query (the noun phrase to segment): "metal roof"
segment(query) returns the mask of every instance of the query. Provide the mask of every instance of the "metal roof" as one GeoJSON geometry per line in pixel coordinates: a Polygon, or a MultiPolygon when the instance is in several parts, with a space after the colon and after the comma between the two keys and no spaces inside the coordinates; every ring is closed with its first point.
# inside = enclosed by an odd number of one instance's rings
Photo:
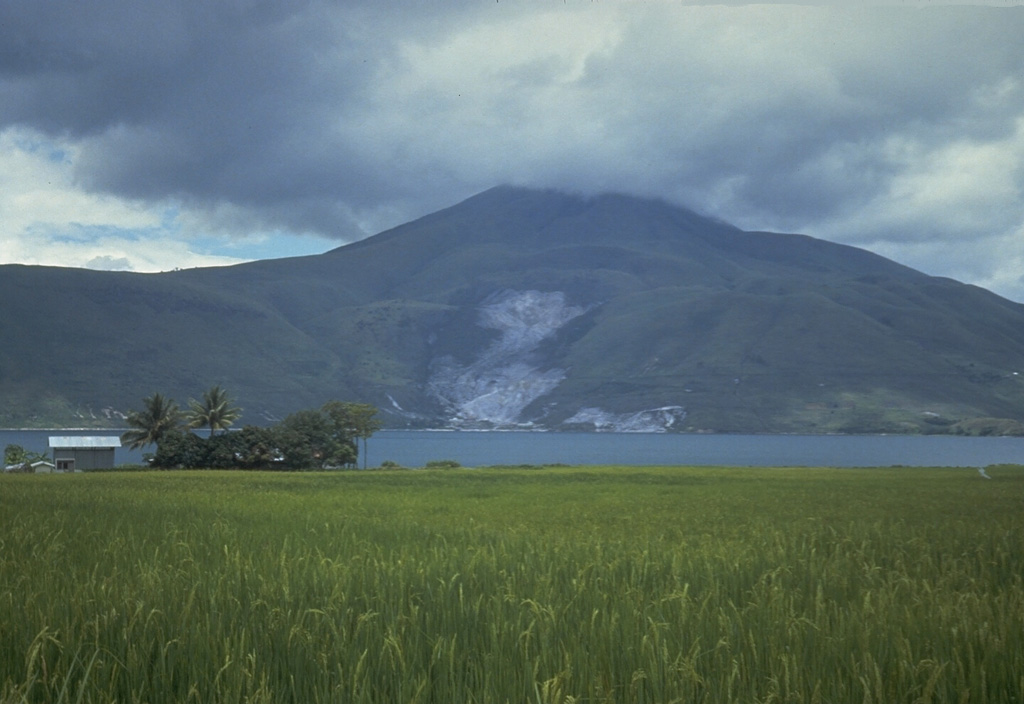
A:
{"type": "Polygon", "coordinates": [[[115,436],[49,436],[49,448],[88,448],[97,449],[116,448],[121,447],[120,437],[115,436]]]}

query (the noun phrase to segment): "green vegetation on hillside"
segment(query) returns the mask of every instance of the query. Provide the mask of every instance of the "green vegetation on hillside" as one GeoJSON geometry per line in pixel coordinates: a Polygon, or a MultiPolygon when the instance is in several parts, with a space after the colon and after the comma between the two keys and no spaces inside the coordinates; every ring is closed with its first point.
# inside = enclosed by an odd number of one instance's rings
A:
{"type": "Polygon", "coordinates": [[[988,467],[989,480],[970,469],[820,469],[576,468],[521,470],[389,471],[287,475],[268,473],[163,473],[0,477],[0,702],[144,701],[149,702],[687,702],[718,704],[737,702],[964,702],[994,704],[1024,700],[1024,581],[1018,565],[1024,550],[1024,467],[988,467]]]}
{"type": "Polygon", "coordinates": [[[322,255],[150,275],[20,266],[0,266],[0,295],[4,308],[4,343],[0,348],[0,427],[119,427],[140,394],[155,388],[179,399],[196,395],[204,378],[220,380],[261,424],[338,397],[378,406],[386,428],[446,427],[454,415],[431,377],[450,357],[465,366],[481,359],[500,332],[479,326],[480,306],[505,291],[559,293],[567,304],[587,311],[507,363],[565,378],[527,405],[516,421],[558,430],[584,407],[621,415],[669,405],[686,409],[683,431],[822,433],[1019,433],[1024,415],[1024,306],[952,280],[931,277],[865,251],[796,235],[744,231],[662,202],[610,195],[590,198],[516,188],[495,188],[445,210],[322,255]]]}

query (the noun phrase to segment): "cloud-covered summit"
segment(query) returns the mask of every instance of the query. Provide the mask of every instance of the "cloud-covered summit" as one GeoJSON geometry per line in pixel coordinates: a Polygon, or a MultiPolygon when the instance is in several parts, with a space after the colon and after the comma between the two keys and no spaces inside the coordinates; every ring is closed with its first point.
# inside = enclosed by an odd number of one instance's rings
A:
{"type": "Polygon", "coordinates": [[[436,6],[323,1],[139,3],[109,0],[95,3],[5,3],[0,12],[0,259],[84,265],[107,261],[146,270],[312,251],[360,238],[447,205],[501,182],[591,193],[613,191],[663,198],[751,229],[795,231],[866,247],[932,273],[958,277],[1024,300],[1024,56],[1024,8],[964,6],[715,5],[617,2],[459,2],[436,6]]]}

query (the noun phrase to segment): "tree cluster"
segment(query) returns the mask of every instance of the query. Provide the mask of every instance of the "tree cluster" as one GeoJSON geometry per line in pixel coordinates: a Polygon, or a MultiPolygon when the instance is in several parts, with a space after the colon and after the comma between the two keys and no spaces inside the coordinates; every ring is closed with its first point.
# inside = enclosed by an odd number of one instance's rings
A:
{"type": "Polygon", "coordinates": [[[216,386],[204,393],[202,401],[191,400],[188,411],[182,412],[175,402],[157,393],[145,399],[143,410],[130,413],[126,421],[131,428],[122,436],[122,442],[134,449],[155,444],[156,452],[148,457],[151,467],[168,469],[191,468],[265,470],[269,469],[294,470],[356,467],[359,451],[358,441],[363,440],[364,456],[366,440],[381,427],[376,418],[377,408],[367,404],[331,401],[318,409],[303,410],[292,414],[276,425],[270,427],[247,425],[234,432],[226,432],[241,415],[241,409],[234,407],[224,390],[216,386]],[[208,427],[209,433],[203,436],[192,431],[208,427]]]}

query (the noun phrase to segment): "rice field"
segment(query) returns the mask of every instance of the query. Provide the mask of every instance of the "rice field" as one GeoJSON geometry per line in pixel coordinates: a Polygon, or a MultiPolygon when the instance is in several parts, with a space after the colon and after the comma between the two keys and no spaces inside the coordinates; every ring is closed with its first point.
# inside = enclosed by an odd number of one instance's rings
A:
{"type": "Polygon", "coordinates": [[[43,702],[493,702],[995,703],[1024,702],[1024,467],[997,466],[986,480],[973,469],[872,469],[580,468],[385,471],[299,474],[183,472],[0,477],[0,703],[43,702]]]}

